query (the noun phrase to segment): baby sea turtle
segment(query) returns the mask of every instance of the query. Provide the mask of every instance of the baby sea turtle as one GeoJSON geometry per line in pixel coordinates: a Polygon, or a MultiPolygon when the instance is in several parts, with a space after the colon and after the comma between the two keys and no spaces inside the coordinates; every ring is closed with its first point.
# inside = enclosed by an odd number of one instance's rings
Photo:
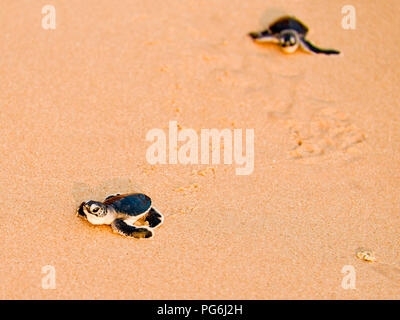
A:
{"type": "Polygon", "coordinates": [[[292,53],[296,51],[300,45],[304,51],[310,52],[328,54],[339,54],[339,51],[332,49],[322,49],[315,46],[312,43],[305,39],[305,37],[308,32],[308,27],[306,26],[300,21],[294,17],[285,16],[280,18],[271,24],[268,29],[261,32],[252,32],[248,35],[255,41],[261,43],[271,42],[276,43],[287,53],[292,53]]]}
{"type": "Polygon", "coordinates": [[[153,235],[153,229],[161,225],[164,219],[163,215],[150,205],[153,203],[147,195],[138,193],[130,194],[117,194],[108,196],[103,202],[95,201],[90,200],[82,203],[77,210],[77,215],[86,219],[91,223],[95,225],[103,225],[101,224],[111,225],[113,230],[127,237],[142,238],[151,238],[153,235]],[[136,226],[133,224],[142,218],[148,223],[148,226],[136,226]]]}

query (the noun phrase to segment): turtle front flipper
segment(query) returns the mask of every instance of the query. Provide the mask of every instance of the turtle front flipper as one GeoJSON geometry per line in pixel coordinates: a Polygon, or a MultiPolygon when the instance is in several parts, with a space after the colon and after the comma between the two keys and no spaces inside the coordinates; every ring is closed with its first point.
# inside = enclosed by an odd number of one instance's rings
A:
{"type": "Polygon", "coordinates": [[[80,217],[87,219],[87,217],[83,210],[83,206],[85,205],[85,201],[84,203],[83,201],[76,211],[76,215],[78,216],[82,216],[80,217]]]}
{"type": "Polygon", "coordinates": [[[149,224],[149,227],[154,228],[158,227],[161,225],[162,225],[164,219],[163,215],[159,212],[153,207],[149,210],[149,211],[145,219],[149,224]]]}
{"type": "Polygon", "coordinates": [[[112,226],[113,231],[125,236],[129,237],[140,238],[151,238],[153,235],[153,233],[149,228],[145,227],[137,227],[129,225],[121,219],[118,219],[114,220],[111,226],[112,226]]]}
{"type": "Polygon", "coordinates": [[[340,51],[339,51],[332,49],[322,49],[317,47],[303,37],[300,40],[301,45],[304,50],[308,52],[313,52],[319,54],[321,54],[320,53],[329,55],[334,54],[340,54],[340,51]]]}
{"type": "Polygon", "coordinates": [[[270,43],[270,42],[274,43],[278,43],[279,41],[277,37],[268,30],[264,30],[266,31],[258,32],[250,32],[248,35],[255,41],[261,43],[270,43]]]}

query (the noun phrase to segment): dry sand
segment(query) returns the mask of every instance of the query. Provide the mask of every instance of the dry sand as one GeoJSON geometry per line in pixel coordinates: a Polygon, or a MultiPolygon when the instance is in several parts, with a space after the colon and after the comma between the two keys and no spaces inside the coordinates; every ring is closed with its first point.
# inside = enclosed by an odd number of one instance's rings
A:
{"type": "Polygon", "coordinates": [[[399,48],[400,28],[398,0],[376,1],[352,0],[357,12],[357,30],[343,30],[341,8],[349,1],[262,1],[214,0],[134,1],[76,0],[54,1],[2,0],[0,14],[0,93],[1,207],[0,298],[47,299],[71,298],[196,299],[345,298],[400,298],[400,180],[399,48]],[[255,128],[255,171],[249,176],[235,176],[235,165],[210,166],[148,165],[145,156],[149,143],[144,138],[151,128],[166,128],[172,119],[187,128],[255,128]],[[87,198],[97,199],[120,190],[147,192],[167,219],[151,240],[132,240],[112,233],[110,227],[90,225],[74,215],[77,204],[87,198]],[[288,56],[272,46],[261,47],[251,42],[246,33],[263,27],[269,14],[280,11],[297,15],[311,28],[310,39],[321,46],[339,48],[344,54],[338,58],[300,53],[288,56]],[[43,31],[41,8],[51,1],[57,9],[56,30],[43,31]],[[356,272],[356,290],[342,289],[342,267],[352,265],[356,272]],[[55,266],[56,290],[42,289],[42,268],[47,265],[55,266]],[[359,246],[375,250],[377,262],[369,263],[356,259],[354,252],[359,246]]]}

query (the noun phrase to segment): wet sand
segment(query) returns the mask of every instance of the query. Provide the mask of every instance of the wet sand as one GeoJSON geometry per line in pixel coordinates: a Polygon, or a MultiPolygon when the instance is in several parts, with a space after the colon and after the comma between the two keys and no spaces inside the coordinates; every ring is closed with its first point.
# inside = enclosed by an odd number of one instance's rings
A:
{"type": "Polygon", "coordinates": [[[351,1],[357,10],[357,30],[344,30],[341,25],[343,1],[238,1],[234,0],[192,1],[56,1],[56,30],[44,30],[41,25],[43,1],[2,0],[0,14],[0,111],[0,201],[1,205],[0,226],[0,299],[308,299],[400,299],[400,199],[399,69],[398,46],[400,23],[396,17],[397,1],[351,1]],[[169,121],[175,120],[182,128],[255,129],[255,154],[254,173],[246,176],[235,175],[235,165],[150,165],[146,159],[146,133],[153,128],[167,130],[169,121]],[[139,191],[150,195],[158,209],[166,215],[165,223],[150,240],[133,240],[114,234],[108,226],[93,226],[74,216],[77,205],[88,198],[100,200],[109,193],[139,191]],[[309,39],[322,46],[340,49],[344,53],[338,57],[297,53],[285,56],[277,47],[256,45],[246,36],[247,32],[262,29],[271,15],[278,12],[294,14],[310,27],[309,39]],[[42,267],[52,265],[56,271],[56,289],[42,289],[42,267]],[[356,289],[344,290],[341,285],[344,275],[341,271],[345,265],[352,265],[356,273],[356,289]],[[377,263],[369,263],[356,259],[354,252],[359,247],[372,248],[377,256],[377,263]]]}

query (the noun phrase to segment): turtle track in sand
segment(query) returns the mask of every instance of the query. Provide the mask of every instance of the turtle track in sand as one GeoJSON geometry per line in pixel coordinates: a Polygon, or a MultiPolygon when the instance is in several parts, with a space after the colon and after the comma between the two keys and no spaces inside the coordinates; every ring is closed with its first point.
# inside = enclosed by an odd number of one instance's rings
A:
{"type": "Polygon", "coordinates": [[[366,138],[365,133],[353,123],[348,114],[337,110],[333,108],[324,108],[319,110],[313,115],[309,121],[303,121],[292,119],[286,120],[286,124],[289,130],[293,143],[289,152],[291,159],[298,159],[319,156],[326,154],[338,152],[345,152],[349,149],[364,142],[366,138]]]}

